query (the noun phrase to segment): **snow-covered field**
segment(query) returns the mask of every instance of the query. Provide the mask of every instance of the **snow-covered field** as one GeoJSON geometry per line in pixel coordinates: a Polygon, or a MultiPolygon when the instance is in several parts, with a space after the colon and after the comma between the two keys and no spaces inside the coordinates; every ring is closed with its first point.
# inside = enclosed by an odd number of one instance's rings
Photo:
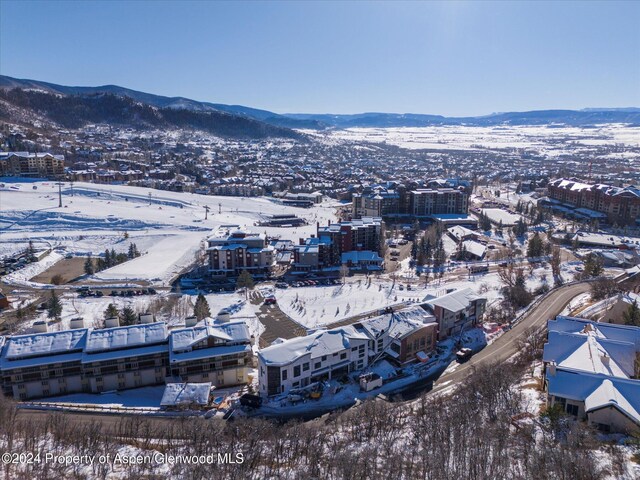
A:
{"type": "Polygon", "coordinates": [[[491,127],[457,126],[408,127],[390,128],[351,128],[320,133],[312,131],[304,131],[330,142],[334,140],[346,140],[358,142],[386,143],[409,149],[456,150],[472,150],[525,149],[553,157],[582,150],[587,151],[596,146],[623,144],[634,146],[640,145],[640,128],[621,124],[607,124],[589,128],[562,126],[497,126],[491,127]]]}
{"type": "Polygon", "coordinates": [[[162,191],[146,188],[112,185],[101,185],[78,182],[71,187],[68,183],[62,188],[63,208],[58,208],[58,187],[52,182],[5,183],[0,190],[0,257],[12,254],[24,249],[28,241],[32,240],[38,249],[52,248],[77,255],[98,255],[108,248],[125,252],[130,242],[135,242],[143,256],[99,273],[96,277],[103,280],[143,279],[164,285],[179,271],[193,261],[194,255],[207,235],[213,230],[224,224],[235,224],[285,239],[296,240],[316,232],[316,222],[324,223],[335,218],[334,203],[325,203],[308,209],[284,206],[268,198],[217,197],[188,193],[162,191]],[[253,226],[267,214],[295,214],[307,220],[309,225],[294,228],[260,227],[253,226]],[[205,221],[205,207],[209,208],[208,219],[205,221]]]}

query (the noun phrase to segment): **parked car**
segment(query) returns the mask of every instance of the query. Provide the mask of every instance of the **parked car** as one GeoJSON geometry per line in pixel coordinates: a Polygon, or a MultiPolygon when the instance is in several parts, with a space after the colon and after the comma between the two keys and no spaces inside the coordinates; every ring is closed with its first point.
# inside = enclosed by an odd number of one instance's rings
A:
{"type": "Polygon", "coordinates": [[[471,358],[472,354],[473,356],[473,351],[469,348],[462,348],[457,352],[456,353],[456,358],[459,363],[465,362],[466,361],[471,358]]]}
{"type": "Polygon", "coordinates": [[[276,300],[276,298],[272,296],[267,296],[264,301],[264,305],[273,305],[277,303],[276,300]]]}

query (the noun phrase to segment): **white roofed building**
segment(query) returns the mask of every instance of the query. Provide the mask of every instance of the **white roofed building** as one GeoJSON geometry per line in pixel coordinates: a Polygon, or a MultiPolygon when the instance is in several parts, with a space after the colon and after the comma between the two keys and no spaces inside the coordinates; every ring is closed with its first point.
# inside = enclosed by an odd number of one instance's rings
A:
{"type": "Polygon", "coordinates": [[[438,297],[427,296],[424,300],[423,307],[434,315],[439,326],[439,333],[438,340],[443,340],[453,335],[460,334],[464,328],[469,328],[481,322],[486,306],[487,299],[476,294],[469,288],[464,289],[457,290],[438,297]]]}
{"type": "Polygon", "coordinates": [[[0,384],[4,393],[20,400],[82,392],[96,393],[165,383],[169,379],[178,383],[190,380],[228,386],[246,383],[252,361],[251,338],[244,322],[218,324],[207,318],[201,325],[170,331],[164,322],[100,329],[81,329],[5,337],[0,337],[0,384]]]}
{"type": "Polygon", "coordinates": [[[545,382],[548,406],[558,406],[566,413],[577,417],[602,430],[629,433],[640,430],[640,328],[634,327],[600,323],[572,317],[558,317],[548,322],[548,338],[544,348],[543,359],[545,366],[545,382]]]}
{"type": "Polygon", "coordinates": [[[245,322],[219,323],[214,322],[210,319],[206,319],[203,324],[195,327],[171,331],[170,340],[169,367],[172,378],[179,378],[184,382],[209,382],[215,386],[229,386],[247,383],[249,371],[252,365],[251,338],[245,322]]]}
{"type": "Polygon", "coordinates": [[[319,331],[307,336],[295,338],[277,343],[258,352],[259,380],[259,393],[265,397],[285,393],[293,388],[302,388],[316,382],[338,378],[366,368],[372,362],[383,357],[395,362],[399,365],[414,360],[419,351],[428,354],[435,347],[437,328],[434,318],[418,306],[395,313],[389,313],[343,327],[319,331]]]}

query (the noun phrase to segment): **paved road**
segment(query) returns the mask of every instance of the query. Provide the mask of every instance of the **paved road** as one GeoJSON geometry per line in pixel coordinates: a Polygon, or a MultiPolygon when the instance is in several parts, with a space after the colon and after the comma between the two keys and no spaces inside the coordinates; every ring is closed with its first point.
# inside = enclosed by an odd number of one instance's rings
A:
{"type": "Polygon", "coordinates": [[[264,305],[264,299],[258,290],[253,290],[250,295],[250,302],[255,305],[259,305],[258,319],[265,327],[264,332],[260,335],[259,344],[260,348],[264,348],[270,345],[275,339],[280,338],[288,339],[294,337],[306,335],[306,330],[282,312],[277,305],[264,305]]]}
{"type": "Polygon", "coordinates": [[[526,333],[531,328],[538,330],[546,325],[547,320],[551,319],[558,315],[572,299],[581,294],[589,291],[589,283],[585,282],[562,287],[553,291],[539,304],[531,310],[510,330],[506,332],[494,342],[475,355],[467,362],[461,365],[453,371],[442,375],[434,384],[433,391],[440,391],[461,381],[473,372],[473,367],[501,362],[515,354],[518,349],[518,342],[526,333]]]}

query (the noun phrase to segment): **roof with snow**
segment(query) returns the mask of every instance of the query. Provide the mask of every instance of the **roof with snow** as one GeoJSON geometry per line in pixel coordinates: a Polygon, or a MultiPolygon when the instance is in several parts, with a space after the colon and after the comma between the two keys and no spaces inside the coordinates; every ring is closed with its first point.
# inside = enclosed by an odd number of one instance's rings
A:
{"type": "Polygon", "coordinates": [[[549,331],[572,333],[585,335],[590,334],[598,338],[622,341],[631,342],[635,344],[636,348],[640,350],[640,328],[632,326],[598,322],[574,317],[562,316],[557,316],[555,320],[549,320],[547,326],[549,331]]]}
{"type": "Polygon", "coordinates": [[[411,307],[411,308],[392,313],[382,315],[353,324],[355,328],[364,330],[370,338],[374,339],[386,333],[393,338],[400,339],[426,324],[436,323],[436,318],[420,307],[411,307]]]}
{"type": "Polygon", "coordinates": [[[25,358],[74,352],[75,351],[80,351],[84,348],[86,340],[87,329],[77,329],[64,331],[13,336],[6,340],[6,346],[3,352],[3,358],[10,360],[16,360],[25,358]]]}
{"type": "Polygon", "coordinates": [[[461,311],[467,308],[471,302],[483,298],[476,294],[470,288],[464,288],[466,289],[457,290],[448,294],[439,297],[427,299],[424,304],[428,306],[436,307],[437,306],[453,312],[461,311]]]}
{"type": "Polygon", "coordinates": [[[165,388],[160,404],[162,406],[168,406],[191,405],[195,404],[204,406],[208,405],[211,388],[211,382],[205,383],[168,383],[165,388]]]}
{"type": "Polygon", "coordinates": [[[467,237],[480,237],[479,233],[467,228],[462,226],[457,225],[451,227],[447,229],[447,232],[454,237],[459,241],[467,237]]]}
{"type": "Polygon", "coordinates": [[[354,250],[348,252],[342,253],[341,258],[342,263],[349,263],[347,262],[358,263],[363,261],[372,262],[382,262],[383,258],[379,256],[376,252],[372,251],[365,250],[361,251],[354,250]]]}
{"type": "Polygon", "coordinates": [[[558,367],[564,367],[592,373],[599,373],[614,377],[629,378],[634,376],[636,348],[634,343],[628,342],[604,339],[591,334],[579,334],[549,331],[548,342],[544,345],[543,362],[555,362],[558,367]]]}
{"type": "Polygon", "coordinates": [[[205,339],[212,338],[221,343],[241,343],[250,342],[250,335],[245,322],[217,323],[210,319],[206,319],[202,325],[172,331],[170,335],[171,337],[171,350],[175,352],[192,350],[193,346],[205,339]]]}
{"type": "Polygon", "coordinates": [[[286,365],[308,354],[312,358],[316,358],[335,353],[346,349],[351,348],[351,341],[355,339],[368,340],[367,334],[356,331],[351,325],[330,330],[322,330],[307,336],[294,338],[266,348],[259,351],[258,354],[265,364],[280,365],[286,365]]]}
{"type": "Polygon", "coordinates": [[[476,257],[480,259],[484,258],[486,251],[486,246],[478,242],[471,240],[465,240],[462,244],[466,251],[476,257]]]}
{"type": "Polygon", "coordinates": [[[603,408],[611,407],[615,408],[624,414],[640,426],[640,381],[610,377],[603,374],[596,374],[567,369],[557,369],[554,375],[548,366],[546,373],[549,395],[585,402],[585,409],[587,413],[603,408]]]}
{"type": "Polygon", "coordinates": [[[166,324],[162,322],[110,328],[89,331],[85,351],[87,353],[95,353],[103,351],[129,348],[141,346],[157,344],[166,342],[168,336],[166,324]]]}

